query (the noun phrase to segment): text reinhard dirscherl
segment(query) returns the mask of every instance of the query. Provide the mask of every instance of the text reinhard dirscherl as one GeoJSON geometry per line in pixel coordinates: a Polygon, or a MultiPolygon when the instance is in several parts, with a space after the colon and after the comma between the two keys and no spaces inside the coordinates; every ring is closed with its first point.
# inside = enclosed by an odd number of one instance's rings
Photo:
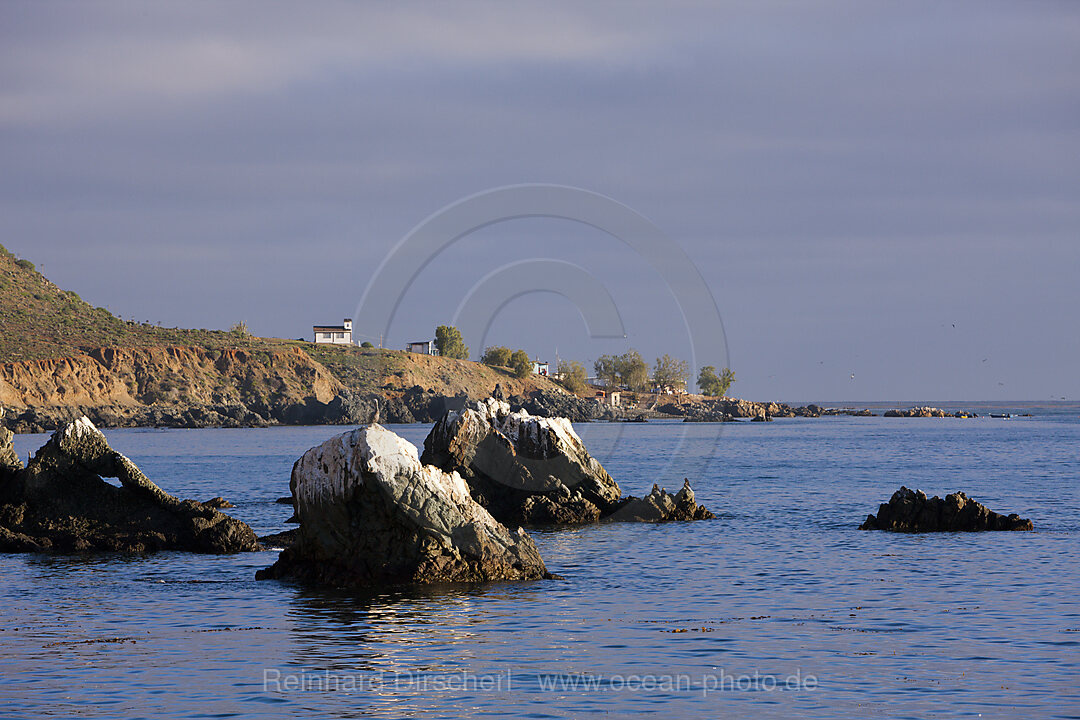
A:
{"type": "Polygon", "coordinates": [[[730,692],[813,691],[819,686],[817,678],[800,670],[788,675],[753,673],[730,674],[723,670],[694,676],[687,674],[652,674],[516,673],[509,671],[494,673],[472,673],[467,671],[450,673],[349,673],[307,670],[282,671],[276,668],[265,668],[263,672],[263,691],[277,693],[323,692],[392,692],[415,693],[464,692],[468,693],[521,691],[530,692],[701,692],[704,697],[711,693],[730,692]]]}

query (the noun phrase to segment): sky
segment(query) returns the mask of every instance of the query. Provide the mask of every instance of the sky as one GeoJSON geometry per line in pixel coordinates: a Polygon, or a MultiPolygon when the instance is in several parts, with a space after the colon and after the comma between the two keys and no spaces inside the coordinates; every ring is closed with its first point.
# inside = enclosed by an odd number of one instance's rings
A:
{"type": "Polygon", "coordinates": [[[760,400],[1041,400],[1080,397],[1080,3],[1068,1],[638,3],[634,2],[458,3],[68,2],[6,0],[0,7],[0,244],[37,264],[58,285],[123,317],[174,327],[226,328],[243,319],[257,335],[311,338],[311,326],[352,317],[386,257],[423,221],[475,194],[530,182],[568,186],[604,196],[651,223],[704,280],[723,321],[723,330],[688,329],[674,282],[612,230],[554,217],[517,218],[479,227],[433,255],[411,259],[419,272],[403,291],[389,331],[357,315],[357,337],[396,348],[432,335],[484,281],[512,264],[539,259],[573,264],[614,302],[627,337],[592,338],[582,308],[557,291],[512,294],[493,313],[484,338],[466,338],[475,357],[491,343],[524,348],[534,357],[582,360],[635,348],[649,360],[663,353],[735,370],[733,394],[760,400]]]}

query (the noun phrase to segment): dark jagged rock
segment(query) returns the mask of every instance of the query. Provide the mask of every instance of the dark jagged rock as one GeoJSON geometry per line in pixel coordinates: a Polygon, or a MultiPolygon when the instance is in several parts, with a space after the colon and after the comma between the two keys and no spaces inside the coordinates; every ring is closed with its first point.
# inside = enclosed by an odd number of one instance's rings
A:
{"type": "Polygon", "coordinates": [[[258,541],[261,547],[265,549],[270,548],[286,548],[290,547],[295,543],[299,533],[299,529],[295,528],[289,530],[258,537],[258,541]]]}
{"type": "Polygon", "coordinates": [[[148,479],[128,458],[110,448],[105,438],[85,416],[60,428],[37,453],[25,469],[7,473],[0,484],[0,550],[9,552],[38,551],[66,552],[96,550],[131,552],[174,550],[214,553],[249,551],[257,548],[255,535],[248,526],[196,501],[175,499],[148,479]],[[120,488],[106,482],[102,477],[118,478],[120,488]]]}
{"type": "Polygon", "coordinates": [[[218,509],[235,508],[234,504],[219,496],[217,496],[202,503],[203,506],[218,509]]]}
{"type": "Polygon", "coordinates": [[[674,495],[654,484],[652,491],[643,498],[630,498],[614,513],[604,519],[610,521],[632,521],[647,522],[686,521],[712,519],[716,517],[703,506],[697,504],[688,479],[685,479],[682,489],[674,495]]]}
{"type": "MultiPolygon", "coordinates": [[[[443,416],[425,439],[423,462],[460,474],[466,481],[474,499],[488,509],[496,519],[509,524],[555,525],[586,524],[613,516],[634,498],[623,498],[621,489],[599,462],[590,456],[567,418],[537,417],[524,410],[511,411],[510,404],[493,399],[480,401],[460,412],[450,412],[443,416]]],[[[637,519],[631,511],[615,519],[637,519]]]]}
{"type": "Polygon", "coordinates": [[[531,538],[520,529],[512,533],[472,499],[461,476],[421,464],[415,446],[377,424],[337,436],[306,452],[293,467],[291,486],[301,522],[294,543],[285,549],[273,566],[257,573],[257,579],[289,577],[320,585],[355,586],[389,583],[430,583],[536,579],[550,577],[531,538]]]}
{"type": "Polygon", "coordinates": [[[869,515],[859,529],[866,530],[885,530],[898,532],[985,531],[1029,531],[1034,529],[1031,520],[1021,518],[1015,513],[1007,516],[997,513],[970,499],[962,491],[947,495],[944,500],[937,496],[929,498],[921,491],[901,487],[891,498],[888,503],[881,504],[877,516],[869,515]]]}

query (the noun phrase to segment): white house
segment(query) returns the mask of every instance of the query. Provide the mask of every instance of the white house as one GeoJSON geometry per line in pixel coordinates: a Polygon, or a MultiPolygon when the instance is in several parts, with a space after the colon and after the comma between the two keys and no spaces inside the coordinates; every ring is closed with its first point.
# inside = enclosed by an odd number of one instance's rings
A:
{"type": "Polygon", "coordinates": [[[532,364],[533,366],[533,374],[545,376],[549,376],[549,363],[538,360],[534,360],[532,364]]]}
{"type": "Polygon", "coordinates": [[[315,344],[344,344],[349,345],[353,344],[352,335],[352,328],[353,324],[351,319],[344,319],[342,326],[313,326],[314,340],[315,344]]]}
{"type": "Polygon", "coordinates": [[[409,342],[406,349],[410,352],[427,355],[434,355],[434,341],[427,341],[409,342]]]}

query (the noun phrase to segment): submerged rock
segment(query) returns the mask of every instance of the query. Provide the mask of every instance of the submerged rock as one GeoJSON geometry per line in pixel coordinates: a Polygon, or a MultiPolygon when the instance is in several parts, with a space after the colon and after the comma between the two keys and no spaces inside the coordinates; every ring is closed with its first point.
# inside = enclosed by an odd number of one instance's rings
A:
{"type": "Polygon", "coordinates": [[[85,416],[58,429],[25,468],[2,476],[0,483],[0,552],[49,551],[66,552],[92,550],[139,552],[162,550],[185,550],[210,553],[223,553],[256,550],[256,538],[249,526],[197,501],[177,499],[154,484],[127,458],[110,447],[105,438],[85,416]],[[118,478],[120,487],[106,482],[103,477],[118,478]]]}
{"type": "Polygon", "coordinates": [[[921,491],[901,487],[891,498],[888,503],[881,504],[877,516],[869,515],[859,529],[866,530],[885,530],[897,532],[984,531],[994,530],[1005,531],[1029,531],[1034,529],[1031,520],[1021,518],[1015,513],[1007,516],[994,512],[960,492],[947,495],[944,500],[937,496],[929,498],[921,491]]]}
{"type": "Polygon", "coordinates": [[[291,487],[301,525],[291,546],[286,548],[273,566],[256,574],[258,579],[291,577],[318,584],[353,586],[392,582],[422,583],[521,580],[550,577],[531,538],[523,530],[509,531],[472,499],[462,476],[421,464],[415,446],[375,423],[331,439],[305,453],[292,468],[291,487]]]}
{"type": "MultiPolygon", "coordinates": [[[[596,459],[591,457],[567,418],[534,416],[524,409],[512,413],[509,403],[492,398],[476,403],[460,412],[448,412],[436,424],[425,440],[422,460],[445,471],[459,473],[466,481],[473,498],[502,522],[513,524],[585,524],[606,518],[634,520],[645,514],[656,520],[681,519],[675,516],[673,502],[669,511],[658,518],[651,512],[615,514],[634,498],[623,498],[621,488],[596,459]]],[[[669,504],[661,503],[655,508],[667,508],[669,504]]]]}
{"type": "Polygon", "coordinates": [[[287,548],[294,544],[299,533],[299,528],[292,529],[259,537],[258,541],[261,547],[265,549],[274,548],[287,548]]]}

